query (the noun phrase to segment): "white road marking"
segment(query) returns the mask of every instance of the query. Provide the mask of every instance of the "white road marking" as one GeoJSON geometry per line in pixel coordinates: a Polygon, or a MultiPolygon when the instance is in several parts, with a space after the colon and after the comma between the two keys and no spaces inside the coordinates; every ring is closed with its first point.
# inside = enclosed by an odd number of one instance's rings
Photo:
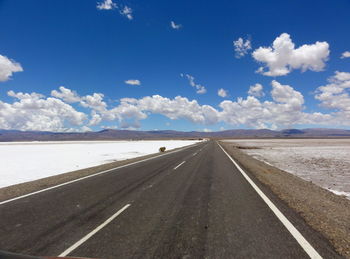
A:
{"type": "Polygon", "coordinates": [[[299,244],[309,256],[310,258],[315,259],[319,259],[323,258],[321,256],[311,245],[293,225],[282,213],[272,202],[260,189],[250,178],[238,164],[223,148],[219,143],[217,143],[223,151],[229,158],[248,182],[259,195],[268,206],[282,223],[296,240],[299,244]]]}
{"type": "Polygon", "coordinates": [[[198,144],[195,144],[182,148],[178,150],[168,152],[164,154],[160,154],[160,155],[134,162],[124,165],[120,166],[110,169],[106,170],[90,175],[83,177],[70,181],[60,184],[50,187],[37,191],[33,192],[23,195],[10,199],[0,202],[0,206],[1,205],[33,195],[60,187],[66,185],[83,180],[88,178],[93,177],[110,172],[119,169],[133,165],[147,161],[154,159],[181,151],[189,148],[198,144]]]}
{"type": "Polygon", "coordinates": [[[178,165],[175,167],[174,166],[174,170],[175,170],[180,167],[180,166],[186,162],[187,161],[184,161],[182,162],[178,165]]]}
{"type": "Polygon", "coordinates": [[[197,155],[197,152],[193,154],[193,156],[197,155]]]}
{"type": "Polygon", "coordinates": [[[108,224],[130,206],[130,204],[127,204],[121,209],[109,218],[107,220],[92,231],[78,241],[74,244],[59,255],[59,257],[65,257],[85,242],[108,224]]]}

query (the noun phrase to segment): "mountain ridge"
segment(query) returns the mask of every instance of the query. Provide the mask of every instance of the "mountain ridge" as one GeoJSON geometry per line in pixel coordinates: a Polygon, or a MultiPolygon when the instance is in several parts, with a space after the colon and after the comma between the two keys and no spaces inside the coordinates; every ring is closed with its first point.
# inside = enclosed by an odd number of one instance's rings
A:
{"type": "Polygon", "coordinates": [[[259,129],[235,129],[211,132],[189,131],[162,130],[144,131],[106,129],[94,132],[60,132],[38,131],[0,130],[0,142],[23,141],[58,141],[81,140],[119,140],[162,139],[182,139],[205,138],[297,138],[336,137],[350,137],[350,130],[342,129],[314,128],[308,128],[304,129],[285,129],[281,130],[259,129]]]}

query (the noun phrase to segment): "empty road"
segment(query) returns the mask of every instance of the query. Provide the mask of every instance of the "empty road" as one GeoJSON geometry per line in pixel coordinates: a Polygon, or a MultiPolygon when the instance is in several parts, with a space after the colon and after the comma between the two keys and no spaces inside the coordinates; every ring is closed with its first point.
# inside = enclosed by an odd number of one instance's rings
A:
{"type": "Polygon", "coordinates": [[[0,203],[0,250],[33,255],[58,256],[73,256],[99,258],[311,258],[341,258],[321,235],[306,225],[303,219],[258,182],[247,171],[245,176],[215,141],[209,141],[158,157],[114,170],[9,202],[0,203]]]}

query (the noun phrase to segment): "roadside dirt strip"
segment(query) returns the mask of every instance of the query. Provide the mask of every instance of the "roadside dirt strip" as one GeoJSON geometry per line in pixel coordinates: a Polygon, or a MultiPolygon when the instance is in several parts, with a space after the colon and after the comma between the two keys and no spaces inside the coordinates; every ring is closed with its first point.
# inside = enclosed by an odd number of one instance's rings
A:
{"type": "Polygon", "coordinates": [[[266,164],[251,157],[241,151],[233,143],[219,142],[224,148],[242,167],[250,172],[262,183],[268,187],[281,199],[285,202],[300,215],[301,215],[310,226],[323,235],[331,242],[339,253],[345,257],[350,258],[350,201],[344,197],[338,196],[314,184],[279,169],[266,164]]]}

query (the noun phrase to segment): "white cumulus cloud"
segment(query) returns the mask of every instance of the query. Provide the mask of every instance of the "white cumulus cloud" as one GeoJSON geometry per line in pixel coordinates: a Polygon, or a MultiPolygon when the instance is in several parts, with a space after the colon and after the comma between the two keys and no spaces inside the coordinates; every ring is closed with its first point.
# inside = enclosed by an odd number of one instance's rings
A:
{"type": "Polygon", "coordinates": [[[341,57],[342,59],[346,58],[350,58],[350,51],[346,51],[342,53],[341,57]]]}
{"type": "Polygon", "coordinates": [[[281,103],[288,104],[290,107],[300,109],[304,103],[304,99],[302,94],[291,87],[291,86],[287,85],[283,85],[278,82],[274,79],[271,84],[272,84],[273,90],[271,91],[271,95],[274,101],[281,103]]]}
{"type": "Polygon", "coordinates": [[[98,8],[96,9],[103,10],[111,10],[117,8],[117,4],[115,3],[111,0],[104,0],[106,1],[98,2],[96,7],[98,8]]]}
{"type": "Polygon", "coordinates": [[[171,21],[170,24],[171,28],[175,29],[176,30],[180,29],[182,26],[181,24],[177,24],[173,21],[171,21]]]}
{"type": "Polygon", "coordinates": [[[346,72],[342,72],[336,71],[334,76],[328,79],[329,84],[324,85],[317,88],[315,98],[321,102],[321,106],[330,109],[334,110],[333,117],[338,117],[341,122],[347,124],[350,120],[350,73],[346,72]]]}
{"type": "Polygon", "coordinates": [[[59,99],[50,97],[46,98],[42,95],[37,93],[16,93],[9,90],[8,95],[16,99],[13,103],[7,103],[0,101],[0,129],[32,130],[45,131],[67,131],[73,127],[82,125],[87,118],[85,114],[76,110],[70,105],[59,99]]]}
{"type": "Polygon", "coordinates": [[[60,85],[59,90],[60,91],[54,90],[51,91],[51,96],[55,97],[64,101],[64,102],[72,104],[73,103],[78,103],[83,107],[88,108],[93,110],[92,115],[95,115],[93,119],[91,119],[95,122],[89,125],[95,125],[98,123],[94,123],[98,120],[97,119],[96,111],[101,112],[103,113],[107,111],[107,104],[103,101],[104,95],[101,93],[93,93],[92,95],[80,96],[74,91],[71,90],[60,85]]]}
{"type": "Polygon", "coordinates": [[[206,89],[203,85],[198,84],[195,82],[195,78],[191,75],[187,74],[181,74],[180,73],[181,77],[187,78],[189,82],[190,86],[194,87],[196,89],[196,93],[200,94],[204,94],[208,91],[206,89]]]}
{"type": "Polygon", "coordinates": [[[91,119],[90,119],[88,124],[90,125],[88,126],[94,126],[99,124],[102,120],[102,119],[101,115],[96,113],[97,112],[93,110],[91,113],[91,119]]]}
{"type": "Polygon", "coordinates": [[[89,108],[95,111],[102,112],[102,113],[106,112],[107,108],[107,104],[103,101],[104,95],[100,93],[93,93],[93,95],[87,95],[81,98],[80,104],[84,107],[89,108]]]}
{"type": "Polygon", "coordinates": [[[13,60],[10,59],[5,56],[1,55],[0,56],[0,82],[3,82],[9,80],[14,72],[19,72],[23,71],[23,69],[21,65],[13,60]]]}
{"type": "Polygon", "coordinates": [[[246,55],[250,49],[252,49],[251,45],[251,41],[248,39],[244,40],[244,39],[240,37],[235,41],[233,41],[234,50],[235,52],[235,56],[236,58],[240,58],[246,55]]]}
{"type": "Polygon", "coordinates": [[[305,112],[305,103],[303,95],[291,86],[282,84],[274,79],[271,83],[270,100],[262,101],[257,98],[262,95],[262,86],[257,84],[249,88],[249,95],[244,98],[240,97],[235,100],[225,100],[219,103],[217,107],[200,103],[196,100],[191,100],[185,97],[179,96],[169,98],[158,95],[146,96],[138,99],[134,98],[121,98],[118,104],[111,107],[105,102],[103,93],[97,93],[81,96],[74,91],[62,86],[57,90],[51,91],[53,97],[46,97],[39,93],[27,93],[8,91],[8,96],[13,97],[13,102],[0,101],[0,129],[38,130],[47,131],[85,131],[108,122],[122,129],[136,129],[141,127],[141,121],[148,118],[152,114],[160,114],[172,120],[183,119],[195,124],[206,125],[212,125],[219,123],[256,128],[288,128],[298,125],[312,124],[317,125],[334,125],[350,126],[350,73],[336,71],[326,85],[318,87],[315,93],[315,97],[325,109],[329,109],[328,113],[317,112],[313,113],[305,112]],[[88,112],[84,113],[78,110],[79,107],[88,112]]]}
{"type": "Polygon", "coordinates": [[[325,63],[328,59],[330,51],[329,50],[329,44],[326,42],[317,42],[309,45],[305,44],[296,49],[288,33],[283,33],[275,39],[271,47],[260,47],[251,54],[256,61],[266,64],[258,69],[257,72],[267,76],[281,76],[286,75],[295,69],[300,69],[303,71],[309,70],[314,71],[321,71],[325,68],[325,63]]]}
{"type": "Polygon", "coordinates": [[[134,85],[139,85],[137,86],[141,85],[141,81],[136,79],[130,79],[123,82],[127,83],[125,84],[134,85]]]}
{"type": "Polygon", "coordinates": [[[263,87],[261,84],[257,83],[254,85],[250,86],[248,93],[249,95],[257,97],[261,97],[264,96],[263,87]]]}
{"type": "Polygon", "coordinates": [[[205,124],[213,124],[217,122],[217,111],[209,105],[199,105],[195,99],[191,101],[184,97],[178,96],[173,99],[168,98],[157,95],[147,96],[140,99],[126,98],[121,99],[121,104],[109,111],[120,121],[123,121],[128,123],[133,122],[136,126],[138,121],[147,118],[147,113],[159,114],[163,115],[173,120],[181,119],[185,119],[194,123],[205,124]]]}
{"type": "Polygon", "coordinates": [[[51,92],[51,96],[53,96],[57,98],[61,99],[66,102],[69,103],[74,103],[79,102],[82,100],[76,92],[64,87],[65,86],[60,86],[59,89],[59,91],[55,90],[52,90],[51,92]]]}
{"type": "Polygon", "coordinates": [[[217,93],[218,95],[219,96],[224,98],[228,96],[228,91],[222,88],[220,88],[217,93]]]}
{"type": "Polygon", "coordinates": [[[289,126],[302,123],[303,105],[304,102],[303,97],[300,92],[294,90],[291,86],[283,85],[276,81],[272,81],[272,89],[271,94],[273,101],[269,101],[261,102],[253,96],[249,96],[245,99],[239,97],[236,102],[227,100],[220,103],[222,110],[220,113],[220,119],[223,121],[232,125],[244,125],[256,128],[270,128],[275,125],[282,127],[289,127],[289,126]]]}

